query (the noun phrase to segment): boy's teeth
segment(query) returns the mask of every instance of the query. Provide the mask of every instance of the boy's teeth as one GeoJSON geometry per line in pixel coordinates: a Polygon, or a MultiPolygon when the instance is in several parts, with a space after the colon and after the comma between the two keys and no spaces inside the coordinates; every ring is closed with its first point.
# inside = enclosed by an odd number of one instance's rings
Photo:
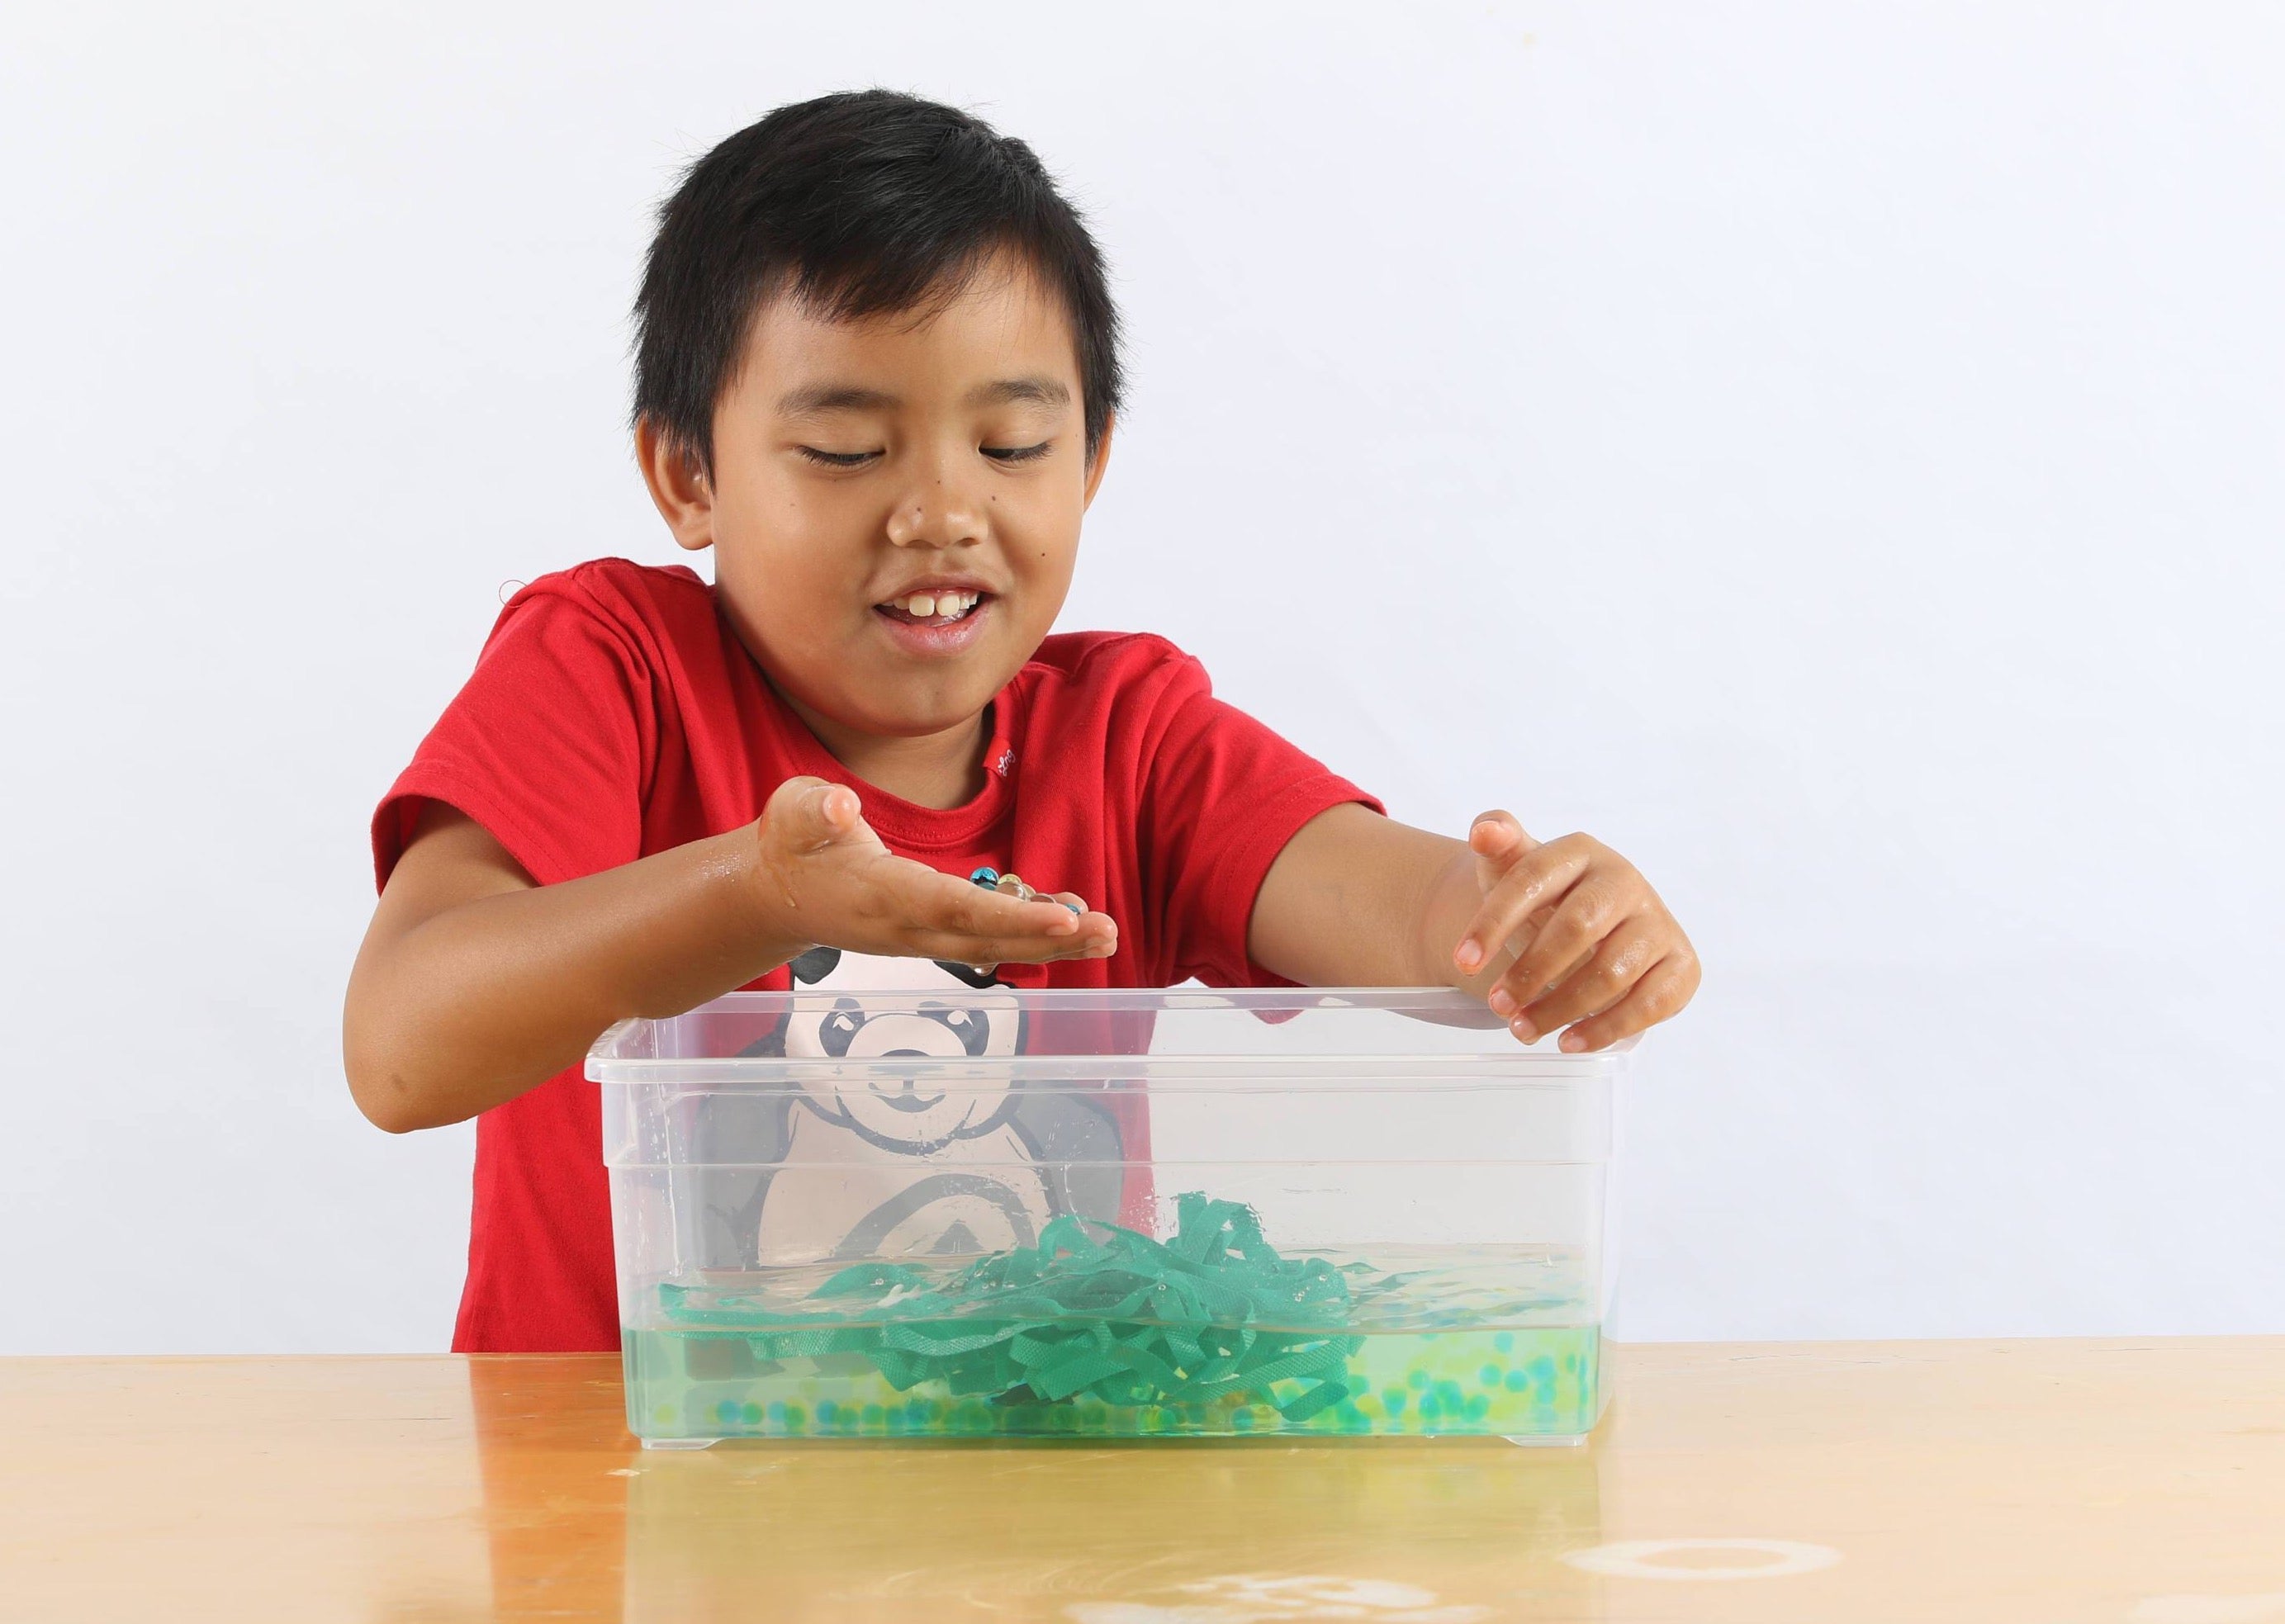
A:
{"type": "Polygon", "coordinates": [[[965,614],[977,601],[978,593],[946,592],[934,594],[915,593],[896,602],[910,616],[918,619],[957,616],[965,614]]]}

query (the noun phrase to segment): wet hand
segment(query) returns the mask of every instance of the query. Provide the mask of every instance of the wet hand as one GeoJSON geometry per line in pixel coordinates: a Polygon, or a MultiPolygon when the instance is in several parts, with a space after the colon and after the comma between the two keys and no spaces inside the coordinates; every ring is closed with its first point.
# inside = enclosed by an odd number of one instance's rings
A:
{"type": "Polygon", "coordinates": [[[1478,818],[1467,841],[1474,855],[1482,904],[1454,947],[1453,961],[1462,974],[1474,977],[1511,951],[1517,956],[1485,991],[1487,1003],[1526,1044],[1551,1031],[1567,1027],[1559,1047],[1572,1053],[1598,1050],[1671,1016],[1686,1005],[1700,983],[1700,962],[1686,936],[1644,876],[1624,858],[1590,836],[1576,833],[1543,844],[1527,835],[1512,815],[1496,810],[1478,818]]]}
{"type": "Polygon", "coordinates": [[[1108,957],[1117,950],[1117,925],[1104,914],[1085,911],[1085,902],[1072,893],[1021,900],[892,853],[864,820],[858,794],[848,787],[814,777],[789,779],[773,794],[758,825],[757,888],[768,925],[797,949],[818,945],[871,954],[924,958],[982,966],[1108,957]]]}

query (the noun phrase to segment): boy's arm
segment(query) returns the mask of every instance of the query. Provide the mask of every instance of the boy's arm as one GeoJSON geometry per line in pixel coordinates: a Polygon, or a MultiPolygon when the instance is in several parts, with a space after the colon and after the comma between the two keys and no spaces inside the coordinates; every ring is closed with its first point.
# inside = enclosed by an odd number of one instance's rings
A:
{"type": "Polygon", "coordinates": [[[1328,809],[1298,830],[1271,866],[1253,905],[1248,949],[1258,964],[1304,985],[1451,985],[1484,999],[1524,1042],[1567,1025],[1561,1047],[1573,1052],[1599,1048],[1676,1014],[1697,990],[1700,974],[1693,948],[1662,902],[1630,863],[1590,836],[1575,834],[1542,845],[1504,811],[1482,814],[1464,843],[1411,828],[1352,802],[1328,809]]]}
{"type": "Polygon", "coordinates": [[[1069,896],[1024,903],[890,853],[862,820],[855,791],[809,777],[781,784],[757,823],[561,884],[539,887],[483,826],[452,808],[431,802],[391,874],[353,969],[344,1010],[344,1060],[353,1098],[373,1123],[395,1132],[459,1121],[513,1097],[578,1061],[596,1036],[622,1017],[677,1014],[767,973],[813,945],[982,964],[1104,956],[1115,950],[1116,929],[1103,914],[1075,914],[1069,896]]]}

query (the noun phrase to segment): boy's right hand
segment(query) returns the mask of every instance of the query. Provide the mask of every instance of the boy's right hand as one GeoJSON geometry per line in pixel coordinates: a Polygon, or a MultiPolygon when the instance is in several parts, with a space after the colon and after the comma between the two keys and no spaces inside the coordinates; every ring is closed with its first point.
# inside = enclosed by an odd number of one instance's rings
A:
{"type": "Polygon", "coordinates": [[[891,853],[863,819],[858,794],[848,787],[813,776],[786,780],[770,796],[757,827],[760,902],[774,936],[800,952],[815,945],[886,956],[917,957],[978,966],[1107,957],[1117,950],[1117,927],[1106,914],[1072,911],[1085,901],[1070,892],[1025,902],[891,853]]]}

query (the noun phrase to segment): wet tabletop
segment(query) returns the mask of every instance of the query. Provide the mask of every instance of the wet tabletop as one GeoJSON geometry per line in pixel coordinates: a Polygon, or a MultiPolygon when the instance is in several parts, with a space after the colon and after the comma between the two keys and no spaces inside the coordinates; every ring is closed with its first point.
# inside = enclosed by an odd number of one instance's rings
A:
{"type": "Polygon", "coordinates": [[[1072,1624],[1248,1624],[1323,1620],[1435,1624],[1498,1620],[2128,1620],[2134,1624],[2285,1624],[2285,1338],[1636,1346],[1618,1349],[1614,1407],[1589,1447],[1531,1449],[1478,1440],[915,1445],[815,1442],[644,1454],[624,1432],[616,1357],[0,1360],[0,1619],[123,1620],[1062,1620],[1072,1624]]]}

